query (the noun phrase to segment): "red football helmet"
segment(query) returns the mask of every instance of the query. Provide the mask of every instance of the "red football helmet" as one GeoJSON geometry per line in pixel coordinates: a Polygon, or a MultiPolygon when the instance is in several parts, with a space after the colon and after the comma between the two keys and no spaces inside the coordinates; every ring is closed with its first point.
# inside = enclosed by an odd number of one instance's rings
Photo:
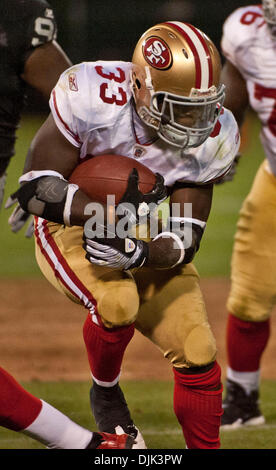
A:
{"type": "Polygon", "coordinates": [[[182,148],[196,147],[203,143],[211,133],[217,121],[224,99],[224,85],[220,84],[221,63],[219,54],[213,42],[202,32],[190,24],[172,21],[158,24],[144,33],[138,42],[133,55],[132,61],[134,65],[132,79],[134,97],[138,114],[145,123],[156,130],[159,137],[174,146],[182,148]]]}

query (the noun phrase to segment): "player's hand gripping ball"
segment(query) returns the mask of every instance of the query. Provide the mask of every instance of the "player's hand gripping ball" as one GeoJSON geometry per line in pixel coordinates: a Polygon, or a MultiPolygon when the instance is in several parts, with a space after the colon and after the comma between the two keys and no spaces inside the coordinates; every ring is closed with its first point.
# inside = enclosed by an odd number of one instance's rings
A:
{"type": "Polygon", "coordinates": [[[144,165],[131,158],[119,155],[109,154],[107,155],[100,155],[92,157],[77,166],[70,177],[69,181],[78,185],[82,191],[88,195],[92,201],[107,204],[109,198],[109,203],[114,202],[115,206],[121,205],[119,214],[127,217],[130,224],[136,224],[139,218],[149,214],[151,209],[150,204],[158,205],[167,198],[167,193],[162,176],[154,173],[144,165]]]}

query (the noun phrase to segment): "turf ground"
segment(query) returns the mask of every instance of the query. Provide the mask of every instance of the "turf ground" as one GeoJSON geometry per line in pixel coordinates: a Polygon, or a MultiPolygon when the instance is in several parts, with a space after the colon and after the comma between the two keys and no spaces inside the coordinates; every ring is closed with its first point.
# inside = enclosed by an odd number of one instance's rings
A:
{"type": "MultiPolygon", "coordinates": [[[[84,426],[93,428],[88,399],[89,379],[76,380],[73,371],[70,379],[70,368],[62,371],[62,362],[58,375],[55,368],[55,356],[60,357],[59,343],[74,364],[73,355],[78,358],[76,349],[72,349],[62,336],[50,330],[46,311],[43,317],[46,326],[44,330],[35,329],[35,316],[38,312],[39,304],[31,305],[29,300],[24,302],[16,297],[12,303],[13,292],[20,292],[23,298],[25,287],[32,288],[34,298],[37,283],[43,282],[39,271],[34,260],[32,240],[26,240],[23,233],[12,235],[7,225],[7,218],[11,211],[2,210],[0,214],[1,240],[1,252],[0,273],[3,288],[0,292],[0,318],[6,323],[0,341],[0,354],[3,359],[2,365],[8,369],[29,391],[46,400],[84,426]],[[37,345],[28,347],[28,331],[37,331],[37,345]],[[51,363],[45,374],[46,364],[42,359],[43,350],[47,363],[51,363]],[[23,335],[23,339],[15,336],[17,332],[23,335]],[[12,322],[16,318],[16,329],[12,322]],[[17,363],[25,366],[16,368],[17,363]],[[27,374],[28,360],[30,364],[27,374]],[[51,346],[47,347],[47,340],[51,346]]],[[[263,153],[258,138],[259,126],[253,117],[249,116],[244,131],[243,156],[234,181],[215,188],[213,207],[200,251],[197,257],[196,264],[203,281],[207,280],[206,295],[211,291],[211,282],[219,291],[229,277],[231,252],[234,232],[239,209],[242,201],[248,191],[256,170],[263,157],[263,153]]],[[[152,365],[154,380],[148,375],[140,380],[141,365],[131,362],[130,355],[126,367],[131,373],[124,376],[122,382],[135,422],[141,427],[149,448],[162,449],[183,448],[183,438],[172,409],[172,381],[160,374],[157,362],[152,365]]],[[[276,449],[276,376],[270,376],[268,371],[262,383],[262,406],[266,419],[266,424],[258,429],[249,429],[232,432],[222,432],[221,437],[222,449],[276,449]]],[[[32,136],[44,118],[25,116],[18,134],[17,154],[9,168],[9,178],[6,190],[6,196],[17,187],[17,179],[21,173],[26,152],[32,136]]],[[[0,428],[0,449],[34,449],[43,448],[40,444],[22,435],[0,428]]],[[[208,306],[212,306],[216,301],[216,292],[208,300],[208,306]]],[[[221,350],[224,345],[218,328],[216,333],[221,350]]],[[[47,309],[52,306],[49,293],[47,309]]],[[[222,310],[226,291],[221,297],[222,310]]],[[[68,314],[67,321],[70,329],[70,318],[68,314]]],[[[145,361],[150,362],[150,354],[145,361]]],[[[79,348],[81,341],[79,331],[79,348]]],[[[216,318],[212,317],[215,326],[216,318]]],[[[265,358],[272,363],[273,359],[265,358]]]]}
{"type": "MultiPolygon", "coordinates": [[[[135,422],[143,432],[143,436],[147,443],[149,449],[183,449],[183,437],[171,407],[172,382],[164,381],[155,382],[145,381],[122,381],[122,387],[126,396],[135,422]]],[[[275,449],[276,423],[275,383],[267,381],[262,384],[263,408],[265,415],[269,417],[269,421],[258,429],[250,428],[233,431],[226,431],[221,433],[221,449],[275,449]]],[[[29,391],[38,396],[43,396],[47,401],[61,410],[77,422],[91,429],[91,418],[87,410],[88,406],[89,384],[84,382],[60,383],[51,382],[47,383],[29,383],[25,384],[29,391]]],[[[1,430],[0,439],[2,449],[43,449],[42,445],[24,435],[11,431],[7,432],[1,430]]]]}

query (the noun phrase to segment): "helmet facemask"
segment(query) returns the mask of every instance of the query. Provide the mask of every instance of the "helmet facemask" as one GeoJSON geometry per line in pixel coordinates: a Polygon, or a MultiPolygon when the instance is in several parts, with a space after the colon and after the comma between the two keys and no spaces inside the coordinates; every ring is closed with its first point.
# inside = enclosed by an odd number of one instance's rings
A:
{"type": "MultiPolygon", "coordinates": [[[[224,87],[222,84],[219,90],[210,90],[206,96],[187,98],[161,91],[154,93],[151,99],[149,107],[143,105],[138,111],[139,116],[147,125],[156,129],[158,136],[169,144],[183,149],[186,148],[197,147],[203,143],[209,136],[213,130],[222,108],[224,97],[224,87]]],[[[193,90],[193,94],[197,95],[197,90],[193,90]]]]}
{"type": "Polygon", "coordinates": [[[271,35],[275,40],[276,38],[276,0],[262,0],[263,10],[263,15],[266,22],[270,30],[271,35]]]}
{"type": "MultiPolygon", "coordinates": [[[[157,135],[163,140],[171,145],[182,149],[187,148],[197,147],[203,143],[209,136],[213,130],[221,111],[224,99],[224,85],[220,85],[219,89],[213,86],[205,92],[201,90],[192,89],[190,97],[185,97],[163,91],[154,92],[153,87],[148,84],[147,88],[149,92],[146,100],[139,100],[139,91],[136,95],[136,104],[137,112],[141,120],[147,125],[157,131],[157,135]]],[[[150,74],[148,69],[147,76],[150,74]]]]}

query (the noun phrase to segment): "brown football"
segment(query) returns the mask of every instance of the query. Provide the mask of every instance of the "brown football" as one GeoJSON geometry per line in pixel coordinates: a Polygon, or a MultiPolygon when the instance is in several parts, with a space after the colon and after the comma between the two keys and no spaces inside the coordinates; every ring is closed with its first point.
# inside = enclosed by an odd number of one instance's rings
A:
{"type": "Polygon", "coordinates": [[[85,193],[94,201],[106,204],[107,200],[107,195],[115,195],[115,204],[117,205],[125,192],[127,187],[127,183],[129,175],[133,168],[137,169],[139,176],[139,190],[144,194],[152,190],[155,183],[155,174],[146,166],[131,158],[119,155],[111,154],[93,156],[78,165],[70,176],[69,181],[78,185],[83,192],[85,193]]]}

